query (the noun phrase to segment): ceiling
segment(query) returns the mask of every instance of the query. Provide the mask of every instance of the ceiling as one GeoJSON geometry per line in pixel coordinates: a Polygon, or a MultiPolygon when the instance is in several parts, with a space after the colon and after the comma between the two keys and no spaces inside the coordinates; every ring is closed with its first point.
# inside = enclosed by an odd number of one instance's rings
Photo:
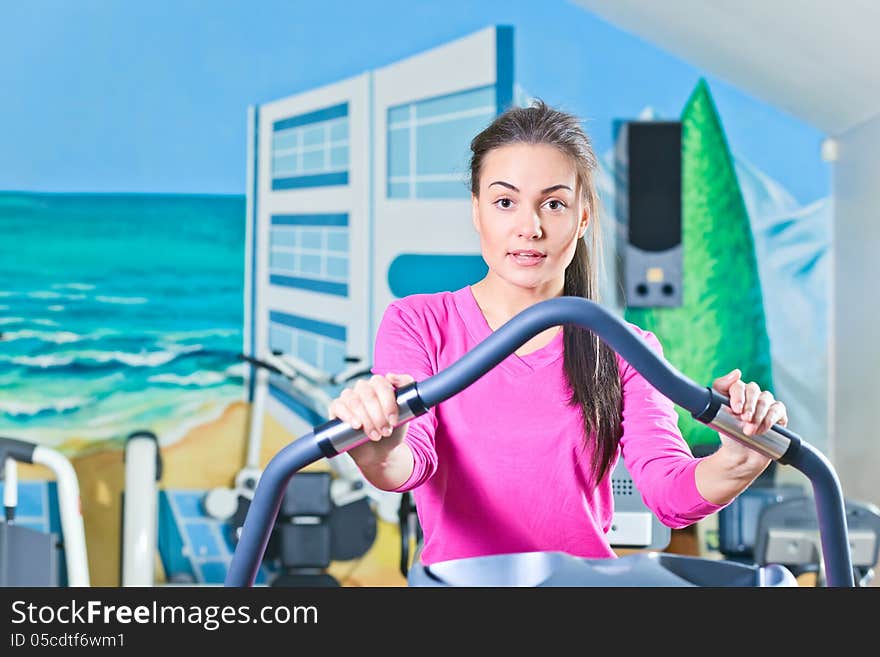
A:
{"type": "Polygon", "coordinates": [[[571,0],[606,21],[666,51],[819,129],[827,135],[837,136],[880,114],[880,2],[871,0],[571,0]]]}

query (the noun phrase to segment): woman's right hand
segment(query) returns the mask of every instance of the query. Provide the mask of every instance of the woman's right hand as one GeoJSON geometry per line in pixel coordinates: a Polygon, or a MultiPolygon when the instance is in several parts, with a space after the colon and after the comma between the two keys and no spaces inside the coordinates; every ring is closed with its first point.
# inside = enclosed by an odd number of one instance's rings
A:
{"type": "Polygon", "coordinates": [[[337,418],[347,423],[355,429],[362,429],[370,440],[350,450],[349,454],[360,464],[362,460],[372,463],[380,461],[400,443],[405,432],[393,430],[398,421],[396,395],[396,389],[416,381],[413,377],[407,374],[390,373],[384,376],[375,375],[368,379],[360,379],[351,387],[344,390],[328,407],[329,419],[337,418]]]}

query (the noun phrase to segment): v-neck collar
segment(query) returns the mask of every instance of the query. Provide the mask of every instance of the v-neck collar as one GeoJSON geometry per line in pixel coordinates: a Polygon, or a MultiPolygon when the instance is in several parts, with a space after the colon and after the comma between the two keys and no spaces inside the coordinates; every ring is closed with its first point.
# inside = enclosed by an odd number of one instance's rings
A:
{"type": "MultiPolygon", "coordinates": [[[[457,309],[470,336],[476,343],[480,343],[494,332],[489,324],[473,293],[471,286],[467,286],[453,293],[457,309]]],[[[563,332],[561,329],[548,344],[521,357],[512,352],[500,365],[519,373],[525,373],[532,372],[554,362],[563,356],[563,332]]]]}

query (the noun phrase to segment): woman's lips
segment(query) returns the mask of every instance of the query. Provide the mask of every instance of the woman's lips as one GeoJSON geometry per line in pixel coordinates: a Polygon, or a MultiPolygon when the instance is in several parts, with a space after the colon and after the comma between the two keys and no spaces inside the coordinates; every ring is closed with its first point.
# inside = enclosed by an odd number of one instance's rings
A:
{"type": "Polygon", "coordinates": [[[531,254],[526,254],[508,253],[508,256],[518,265],[528,267],[536,266],[541,263],[542,263],[546,256],[545,255],[531,254]]]}

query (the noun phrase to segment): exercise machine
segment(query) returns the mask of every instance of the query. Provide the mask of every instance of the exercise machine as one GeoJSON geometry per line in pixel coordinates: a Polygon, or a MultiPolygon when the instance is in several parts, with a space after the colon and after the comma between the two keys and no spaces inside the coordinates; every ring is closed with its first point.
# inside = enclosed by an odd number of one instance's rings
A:
{"type": "Polygon", "coordinates": [[[0,586],[41,587],[52,587],[60,585],[58,550],[63,549],[67,585],[73,587],[88,587],[90,583],[84,525],[81,513],[79,484],[74,468],[68,459],[56,450],[22,440],[0,437],[0,461],[3,465],[4,477],[4,518],[0,525],[0,586]],[[16,523],[16,510],[18,506],[18,482],[16,462],[42,465],[49,468],[56,476],[61,530],[61,538],[51,532],[44,532],[16,523]]]}
{"type": "Polygon", "coordinates": [[[123,587],[140,586],[154,586],[156,578],[155,568],[158,539],[158,484],[162,475],[162,459],[156,435],[150,431],[137,431],[127,437],[124,450],[124,488],[122,502],[120,583],[123,587]]]}
{"type": "MultiPolygon", "coordinates": [[[[330,462],[332,472],[301,473],[291,479],[284,494],[272,537],[264,556],[276,572],[269,576],[269,586],[333,586],[339,584],[325,571],[332,561],[347,561],[359,557],[370,548],[377,534],[377,516],[395,518],[399,495],[376,489],[366,480],[349,456],[330,462]]],[[[240,354],[239,358],[253,365],[257,383],[251,414],[246,464],[237,475],[233,489],[213,489],[204,497],[204,507],[210,516],[231,523],[233,544],[237,541],[253,495],[262,473],[259,458],[269,376],[275,375],[271,385],[284,385],[318,417],[326,417],[327,409],[332,400],[327,390],[370,375],[370,368],[359,359],[347,359],[348,365],[336,374],[324,373],[293,355],[275,351],[260,358],[240,354]]]]}
{"type": "MultiPolygon", "coordinates": [[[[831,587],[855,586],[843,496],[838,476],[824,455],[789,429],[776,425],[762,435],[745,435],[741,423],[729,408],[729,399],[711,388],[694,383],[657,354],[631,327],[597,303],[583,298],[565,296],[540,302],[518,314],[451,366],[426,379],[400,388],[397,392],[399,423],[404,423],[463,390],[537,334],[553,326],[573,324],[592,331],[646,378],[656,389],[705,424],[781,464],[790,465],[805,475],[812,485],[827,585],[831,587]]],[[[482,585],[518,584],[513,572],[529,573],[528,585],[581,585],[648,586],[660,583],[664,585],[759,586],[796,585],[792,572],[776,564],[764,567],[654,552],[629,555],[612,560],[581,559],[560,553],[526,553],[522,555],[500,555],[458,560],[411,569],[410,584],[423,584],[420,573],[436,585],[473,584],[477,576],[482,585]]],[[[366,441],[366,435],[338,419],[323,424],[284,448],[267,464],[253,498],[226,579],[226,586],[252,586],[288,481],[298,470],[323,458],[331,459],[366,441]]]]}

